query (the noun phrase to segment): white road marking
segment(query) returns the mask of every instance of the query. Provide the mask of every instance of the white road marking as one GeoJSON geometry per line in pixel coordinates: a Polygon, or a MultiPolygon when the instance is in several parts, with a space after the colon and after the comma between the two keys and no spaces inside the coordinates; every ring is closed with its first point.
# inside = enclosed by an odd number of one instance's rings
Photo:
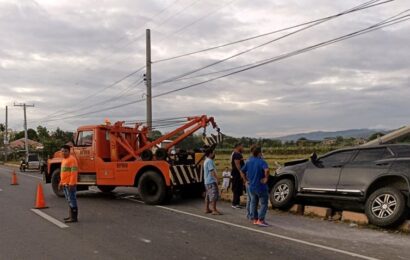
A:
{"type": "MultiPolygon", "coordinates": [[[[369,260],[379,260],[375,258],[347,251],[311,242],[286,236],[273,233],[265,231],[258,229],[248,227],[237,224],[232,223],[196,214],[175,209],[169,207],[161,206],[155,206],[155,207],[163,209],[177,213],[183,214],[211,221],[227,225],[262,234],[294,242],[301,244],[326,250],[359,258],[369,260]]],[[[125,199],[136,202],[144,204],[144,202],[136,199],[126,198],[125,199]]]]}
{"type": "Polygon", "coordinates": [[[246,230],[255,232],[282,239],[302,244],[339,253],[363,259],[370,260],[379,260],[375,258],[355,253],[335,248],[314,243],[290,237],[269,232],[240,225],[224,221],[195,214],[163,206],[156,206],[156,207],[174,212],[191,216],[223,224],[239,228],[246,230]]]}
{"type": "Polygon", "coordinates": [[[70,227],[69,226],[65,224],[50,216],[43,212],[38,209],[31,209],[31,211],[32,211],[38,215],[42,217],[52,223],[63,229],[66,228],[70,227]]]}
{"type": "Polygon", "coordinates": [[[140,238],[141,241],[145,243],[151,243],[151,240],[142,238],[140,238]]]}
{"type": "Polygon", "coordinates": [[[1,189],[0,187],[0,191],[4,191],[1,189]]]}
{"type": "Polygon", "coordinates": [[[43,180],[43,178],[38,176],[30,175],[31,174],[21,173],[20,171],[19,175],[23,175],[29,177],[35,178],[38,179],[43,180]]]}

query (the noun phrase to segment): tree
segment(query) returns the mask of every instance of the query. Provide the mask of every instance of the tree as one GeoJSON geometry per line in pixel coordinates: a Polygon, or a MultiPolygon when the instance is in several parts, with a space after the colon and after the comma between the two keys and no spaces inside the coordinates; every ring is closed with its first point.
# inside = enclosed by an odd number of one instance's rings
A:
{"type": "Polygon", "coordinates": [[[385,135],[384,133],[380,132],[376,132],[369,136],[368,141],[371,141],[376,139],[380,137],[385,135]]]}
{"type": "Polygon", "coordinates": [[[44,127],[40,125],[40,126],[37,127],[37,132],[39,141],[42,142],[50,138],[50,136],[49,132],[46,127],[44,127]]]}
{"type": "Polygon", "coordinates": [[[38,141],[38,137],[37,133],[34,129],[30,128],[27,131],[27,135],[28,139],[36,141],[38,141]]]}
{"type": "Polygon", "coordinates": [[[153,140],[160,138],[162,135],[162,134],[159,130],[152,130],[149,135],[149,137],[152,141],[153,140]]]}
{"type": "Polygon", "coordinates": [[[0,123],[0,132],[4,132],[5,130],[5,125],[2,123],[0,123]]]}

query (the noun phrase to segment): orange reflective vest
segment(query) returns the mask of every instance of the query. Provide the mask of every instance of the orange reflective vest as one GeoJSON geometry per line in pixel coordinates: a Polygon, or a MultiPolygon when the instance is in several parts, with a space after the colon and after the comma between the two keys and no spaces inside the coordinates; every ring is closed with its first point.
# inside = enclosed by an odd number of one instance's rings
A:
{"type": "Polygon", "coordinates": [[[61,178],[60,184],[63,185],[71,185],[69,186],[77,185],[78,169],[78,164],[76,159],[74,156],[70,155],[68,158],[64,158],[62,161],[61,165],[60,180],[61,178]]]}

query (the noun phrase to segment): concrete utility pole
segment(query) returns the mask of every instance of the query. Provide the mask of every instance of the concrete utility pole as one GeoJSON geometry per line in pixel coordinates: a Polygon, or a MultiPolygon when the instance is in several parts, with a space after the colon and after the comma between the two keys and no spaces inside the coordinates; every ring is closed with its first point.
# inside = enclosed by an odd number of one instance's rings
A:
{"type": "Polygon", "coordinates": [[[24,121],[25,139],[25,147],[26,157],[26,161],[28,161],[28,153],[29,155],[28,142],[27,126],[27,122],[26,109],[28,107],[34,107],[34,104],[30,105],[26,105],[25,103],[21,104],[14,104],[14,106],[18,106],[23,107],[24,113],[24,121]]]}
{"type": "Polygon", "coordinates": [[[6,106],[5,111],[5,129],[4,142],[5,156],[5,160],[7,163],[8,157],[8,143],[9,145],[8,140],[8,106],[6,106]]]}
{"type": "Polygon", "coordinates": [[[150,29],[146,29],[146,81],[146,115],[147,125],[150,132],[152,129],[152,98],[151,89],[152,85],[151,70],[151,44],[150,33],[150,29]]]}

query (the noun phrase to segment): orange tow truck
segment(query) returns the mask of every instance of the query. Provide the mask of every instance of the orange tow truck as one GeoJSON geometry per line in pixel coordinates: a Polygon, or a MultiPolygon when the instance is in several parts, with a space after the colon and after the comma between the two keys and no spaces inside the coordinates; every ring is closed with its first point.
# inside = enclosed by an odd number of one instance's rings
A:
{"type": "MultiPolygon", "coordinates": [[[[71,152],[77,159],[79,166],[78,183],[77,190],[87,190],[91,186],[96,186],[103,192],[110,192],[120,186],[137,187],[142,200],[148,204],[161,204],[170,200],[175,191],[186,190],[199,194],[203,191],[203,173],[201,162],[204,156],[202,152],[188,152],[182,150],[175,154],[168,152],[176,145],[200,129],[204,129],[203,139],[206,145],[215,147],[218,143],[222,142],[223,137],[213,117],[202,116],[188,117],[185,124],[155,140],[150,141],[148,137],[149,129],[138,122],[132,127],[128,127],[121,121],[111,124],[107,122],[101,125],[81,126],[77,131],[71,152]],[[217,133],[206,137],[206,128],[210,125],[217,133]],[[173,140],[165,142],[165,145],[160,146],[164,140],[173,140]]],[[[58,186],[60,179],[60,171],[62,155],[58,150],[47,163],[47,170],[44,174],[45,183],[52,183],[52,189],[57,196],[63,196],[63,192],[58,186]]]]}

